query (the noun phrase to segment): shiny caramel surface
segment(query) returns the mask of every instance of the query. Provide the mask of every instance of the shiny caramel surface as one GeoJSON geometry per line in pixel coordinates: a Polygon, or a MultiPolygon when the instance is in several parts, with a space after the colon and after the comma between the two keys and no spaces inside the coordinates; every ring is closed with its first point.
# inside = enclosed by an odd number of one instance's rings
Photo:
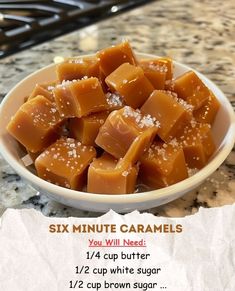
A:
{"type": "Polygon", "coordinates": [[[67,59],[63,62],[57,65],[56,71],[58,79],[61,82],[65,80],[71,80],[69,81],[80,79],[84,77],[84,76],[91,77],[99,77],[101,73],[100,71],[99,62],[98,58],[94,57],[86,57],[84,58],[69,58],[67,59]]]}
{"type": "Polygon", "coordinates": [[[107,76],[111,74],[117,68],[124,63],[128,63],[133,65],[137,65],[137,60],[131,47],[128,41],[123,41],[123,42],[117,45],[106,48],[98,52],[97,55],[98,58],[100,63],[100,68],[104,75],[107,76]]]}
{"type": "Polygon", "coordinates": [[[122,166],[118,166],[118,160],[114,158],[114,157],[110,155],[105,153],[99,158],[94,160],[91,164],[89,168],[88,175],[88,182],[87,186],[88,192],[94,193],[107,194],[121,194],[125,193],[129,194],[134,192],[138,173],[138,167],[129,165],[122,164],[122,166]]]}
{"type": "Polygon", "coordinates": [[[40,84],[36,84],[35,88],[34,89],[30,95],[28,99],[29,100],[39,95],[43,96],[49,100],[49,101],[53,102],[55,101],[54,98],[52,91],[56,85],[56,81],[54,82],[52,82],[40,84]]]}
{"type": "Polygon", "coordinates": [[[188,173],[185,161],[183,149],[179,145],[175,140],[169,144],[159,143],[153,143],[149,149],[144,155],[141,159],[140,173],[142,182],[150,186],[155,188],[159,188],[171,185],[176,183],[188,177],[188,173]]]}
{"type": "Polygon", "coordinates": [[[37,157],[35,164],[36,169],[39,176],[47,181],[64,187],[73,189],[78,190],[82,190],[86,180],[85,176],[87,168],[92,160],[96,156],[96,152],[94,147],[82,145],[81,143],[74,139],[70,138],[60,138],[37,157]]]}
{"type": "Polygon", "coordinates": [[[58,138],[58,135],[56,130],[61,124],[62,120],[56,107],[49,100],[42,96],[38,96],[28,101],[21,106],[8,125],[7,129],[10,134],[16,139],[26,148],[30,151],[34,153],[42,150],[45,148],[58,138]]]}
{"type": "Polygon", "coordinates": [[[134,193],[139,183],[150,189],[156,189],[174,184],[187,178],[190,171],[204,167],[215,151],[215,146],[211,130],[212,126],[220,105],[217,99],[201,80],[194,71],[190,71],[174,79],[174,68],[172,59],[168,57],[140,60],[137,59],[129,42],[125,41],[119,44],[100,50],[94,57],[78,57],[68,58],[56,66],[57,80],[51,83],[36,84],[29,97],[12,118],[8,125],[8,132],[23,145],[31,158],[39,177],[49,182],[66,188],[100,194],[127,194],[134,193]],[[29,134],[33,131],[33,137],[29,134]]]}
{"type": "Polygon", "coordinates": [[[95,146],[95,140],[98,134],[100,127],[103,125],[109,114],[109,112],[107,111],[102,111],[104,112],[94,113],[87,116],[79,118],[72,118],[69,123],[69,127],[70,135],[81,142],[85,145],[91,145],[95,146]]]}
{"type": "Polygon", "coordinates": [[[195,168],[200,169],[205,166],[208,160],[215,150],[215,146],[212,135],[211,130],[211,124],[197,123],[195,122],[184,128],[177,138],[181,145],[183,149],[186,161],[190,169],[191,168],[195,168]]]}
{"type": "Polygon", "coordinates": [[[141,67],[135,66],[128,63],[125,63],[121,65],[106,78],[105,81],[109,87],[111,91],[118,92],[122,96],[125,101],[127,105],[131,106],[133,108],[137,108],[141,106],[146,100],[152,92],[154,88],[151,83],[144,74],[144,72],[141,67]]]}
{"type": "Polygon", "coordinates": [[[193,105],[195,110],[200,108],[202,106],[207,102],[210,95],[210,91],[200,79],[195,72],[191,71],[189,71],[184,74],[173,81],[173,91],[177,93],[179,97],[185,100],[190,104],[193,105]]]}
{"type": "Polygon", "coordinates": [[[107,100],[103,91],[100,83],[98,79],[94,77],[89,78],[85,78],[81,80],[66,81],[59,85],[54,89],[54,93],[57,106],[59,111],[62,116],[67,117],[80,117],[85,116],[91,113],[96,112],[102,111],[108,108],[107,100]]]}
{"type": "Polygon", "coordinates": [[[193,114],[196,120],[197,121],[201,123],[206,123],[213,124],[213,122],[220,107],[220,103],[219,102],[216,98],[212,92],[210,92],[210,95],[206,103],[198,109],[196,110],[194,110],[193,114]]]}
{"type": "Polygon", "coordinates": [[[192,107],[178,99],[177,96],[168,91],[154,90],[148,99],[141,108],[141,112],[145,114],[149,114],[157,119],[160,123],[160,128],[158,132],[159,137],[166,142],[170,141],[170,140],[176,136],[177,132],[189,122],[191,115],[192,107]]]}
{"type": "Polygon", "coordinates": [[[126,106],[119,110],[113,111],[108,117],[105,122],[101,127],[95,141],[98,146],[99,146],[107,152],[117,158],[123,158],[134,141],[138,136],[141,140],[143,133],[152,127],[152,131],[148,131],[147,140],[146,144],[152,140],[156,134],[159,125],[153,117],[142,115],[140,112],[133,109],[130,107],[126,106]]]}

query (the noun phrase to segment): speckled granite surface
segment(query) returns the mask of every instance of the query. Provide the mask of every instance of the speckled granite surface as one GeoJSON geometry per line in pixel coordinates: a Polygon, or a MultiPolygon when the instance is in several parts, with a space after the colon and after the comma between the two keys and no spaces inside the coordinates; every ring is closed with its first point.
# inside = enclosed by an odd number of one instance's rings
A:
{"type": "MultiPolygon", "coordinates": [[[[118,42],[124,38],[128,38],[137,51],[162,55],[168,55],[179,61],[191,66],[207,76],[221,88],[235,107],[235,91],[234,87],[235,69],[235,2],[214,0],[212,5],[211,0],[195,1],[165,0],[167,1],[157,1],[142,7],[83,29],[6,58],[0,61],[0,99],[19,81],[30,73],[52,62],[55,55],[61,55],[66,56],[92,52],[118,42]]],[[[235,148],[226,161],[207,181],[196,190],[169,204],[149,211],[157,215],[174,216],[184,216],[196,212],[199,207],[212,207],[235,203],[235,148]],[[214,179],[220,183],[213,183],[214,179]]],[[[90,213],[70,208],[50,200],[43,195],[36,195],[36,191],[22,181],[0,156],[0,216],[7,207],[24,208],[35,208],[50,216],[97,216],[97,213],[90,213]]]]}

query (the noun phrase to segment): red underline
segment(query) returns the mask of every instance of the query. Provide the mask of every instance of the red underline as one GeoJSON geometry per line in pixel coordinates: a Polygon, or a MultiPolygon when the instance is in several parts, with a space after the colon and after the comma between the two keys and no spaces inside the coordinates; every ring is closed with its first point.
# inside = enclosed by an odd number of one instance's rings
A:
{"type": "Polygon", "coordinates": [[[90,247],[94,247],[92,248],[97,247],[106,247],[110,248],[117,247],[136,247],[134,248],[139,247],[147,247],[145,246],[122,246],[124,245],[120,246],[109,246],[104,245],[100,246],[88,246],[90,247]]]}

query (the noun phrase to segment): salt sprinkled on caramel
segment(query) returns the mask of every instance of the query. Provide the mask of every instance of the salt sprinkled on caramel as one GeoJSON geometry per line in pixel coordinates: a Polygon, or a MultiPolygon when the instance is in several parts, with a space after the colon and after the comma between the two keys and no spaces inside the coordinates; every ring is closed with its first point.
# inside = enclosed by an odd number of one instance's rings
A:
{"type": "Polygon", "coordinates": [[[174,147],[178,147],[179,145],[178,140],[177,142],[176,138],[173,139],[168,143],[174,147]]]}
{"type": "Polygon", "coordinates": [[[196,120],[194,119],[196,118],[192,118],[190,122],[190,123],[193,129],[194,127],[195,129],[195,127],[197,124],[196,120]]]}
{"type": "Polygon", "coordinates": [[[171,96],[172,96],[175,101],[183,107],[184,107],[184,109],[190,112],[192,112],[194,108],[194,106],[188,103],[184,100],[180,98],[179,99],[177,93],[174,92],[169,90],[158,90],[171,96]]]}
{"type": "Polygon", "coordinates": [[[80,80],[78,79],[79,80],[75,79],[73,80],[64,80],[61,82],[62,83],[55,86],[58,88],[64,88],[71,84],[76,82],[80,80]]]}
{"type": "Polygon", "coordinates": [[[148,151],[149,156],[150,158],[154,158],[155,156],[154,152],[157,152],[158,155],[161,156],[164,161],[168,160],[167,159],[166,155],[166,151],[165,148],[159,147],[158,145],[152,144],[148,151]]]}
{"type": "Polygon", "coordinates": [[[192,112],[194,108],[194,106],[189,104],[184,100],[180,98],[177,98],[176,101],[186,109],[184,110],[186,110],[190,112],[192,112]]]}
{"type": "Polygon", "coordinates": [[[50,113],[54,113],[57,112],[57,109],[53,107],[52,107],[50,111],[52,112],[50,113]]]}
{"type": "Polygon", "coordinates": [[[81,58],[77,59],[79,58],[71,58],[73,59],[69,59],[68,63],[71,63],[80,64],[84,63],[84,60],[81,58]]]}
{"type": "Polygon", "coordinates": [[[158,155],[161,156],[164,161],[168,160],[167,159],[166,154],[166,150],[165,149],[158,146],[154,146],[156,147],[154,148],[157,152],[158,155]]]}
{"type": "Polygon", "coordinates": [[[106,95],[106,99],[108,104],[111,106],[123,106],[123,104],[124,102],[122,98],[117,92],[113,93],[108,92],[106,95]]]}
{"type": "Polygon", "coordinates": [[[135,110],[128,106],[126,106],[124,107],[123,116],[125,117],[129,117],[134,118],[136,123],[139,127],[139,128],[150,127],[160,127],[160,123],[156,118],[151,116],[150,114],[146,115],[142,115],[139,110],[135,110]]]}
{"type": "Polygon", "coordinates": [[[124,171],[122,174],[122,176],[126,177],[127,175],[128,177],[129,172],[128,171],[124,171]]]}
{"type": "Polygon", "coordinates": [[[55,87],[50,85],[50,86],[47,87],[47,90],[52,91],[55,87]]]}
{"type": "Polygon", "coordinates": [[[150,62],[149,67],[148,65],[149,69],[163,73],[167,73],[168,71],[168,69],[166,65],[165,64],[163,65],[155,64],[154,62],[150,62]]]}

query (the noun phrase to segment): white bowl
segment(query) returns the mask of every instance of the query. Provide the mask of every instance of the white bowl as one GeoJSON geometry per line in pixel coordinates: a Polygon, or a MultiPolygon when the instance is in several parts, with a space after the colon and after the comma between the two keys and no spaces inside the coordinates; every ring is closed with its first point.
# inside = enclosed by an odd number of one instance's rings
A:
{"type": "MultiPolygon", "coordinates": [[[[6,127],[11,118],[23,102],[25,97],[32,91],[36,83],[41,83],[55,80],[55,63],[35,72],[24,79],[15,86],[7,95],[2,102],[0,108],[0,151],[2,155],[18,174],[28,181],[38,191],[59,202],[76,208],[99,212],[105,212],[112,209],[118,212],[128,212],[136,209],[143,210],[158,206],[167,203],[180,197],[200,184],[218,168],[226,158],[230,152],[234,144],[235,138],[235,117],[233,109],[228,100],[218,87],[212,82],[200,73],[196,72],[198,75],[213,92],[220,102],[221,106],[213,126],[213,134],[217,150],[206,166],[194,175],[174,185],[164,188],[147,192],[133,194],[119,195],[105,195],[95,194],[67,189],[47,182],[37,176],[24,166],[21,159],[25,153],[23,153],[17,142],[6,132],[6,127]]],[[[193,69],[174,61],[175,69],[175,77],[187,71],[193,69]]],[[[156,56],[145,54],[136,55],[141,58],[152,58],[156,56]]]]}

